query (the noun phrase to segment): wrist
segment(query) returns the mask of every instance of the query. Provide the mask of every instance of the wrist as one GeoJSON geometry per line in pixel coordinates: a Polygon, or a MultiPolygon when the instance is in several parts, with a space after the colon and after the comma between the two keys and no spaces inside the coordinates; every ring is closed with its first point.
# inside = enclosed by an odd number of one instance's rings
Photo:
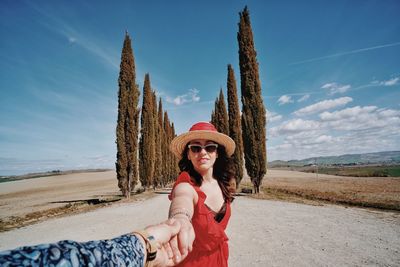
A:
{"type": "Polygon", "coordinates": [[[146,231],[142,230],[143,231],[136,231],[132,233],[139,239],[142,244],[144,248],[144,264],[143,266],[149,267],[153,266],[154,260],[156,259],[157,253],[157,246],[155,238],[146,231]]]}
{"type": "Polygon", "coordinates": [[[189,221],[191,222],[191,216],[189,212],[185,209],[175,209],[177,210],[172,210],[170,213],[169,218],[174,218],[176,219],[181,218],[185,218],[189,221]]]}

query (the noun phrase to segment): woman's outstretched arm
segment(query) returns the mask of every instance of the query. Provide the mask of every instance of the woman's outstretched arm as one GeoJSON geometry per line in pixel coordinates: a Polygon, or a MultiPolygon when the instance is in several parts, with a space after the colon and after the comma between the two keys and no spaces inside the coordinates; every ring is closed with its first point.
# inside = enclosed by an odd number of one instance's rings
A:
{"type": "MultiPolygon", "coordinates": [[[[172,243],[177,241],[177,246],[182,257],[186,257],[188,253],[192,250],[192,244],[195,238],[195,235],[191,220],[193,216],[194,208],[198,200],[197,194],[193,187],[188,183],[180,183],[175,186],[171,194],[171,203],[169,211],[169,217],[178,220],[181,224],[182,228],[177,237],[176,240],[172,240],[172,243]]],[[[179,253],[175,250],[174,253],[176,255],[179,253]]]]}

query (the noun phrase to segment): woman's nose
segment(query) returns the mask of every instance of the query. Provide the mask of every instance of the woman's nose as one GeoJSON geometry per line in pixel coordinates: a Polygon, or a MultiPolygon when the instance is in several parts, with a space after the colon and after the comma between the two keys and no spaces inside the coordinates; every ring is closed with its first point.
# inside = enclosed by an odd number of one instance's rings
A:
{"type": "Polygon", "coordinates": [[[207,154],[207,150],[206,152],[205,147],[202,147],[200,152],[198,152],[202,155],[203,155],[207,154]]]}

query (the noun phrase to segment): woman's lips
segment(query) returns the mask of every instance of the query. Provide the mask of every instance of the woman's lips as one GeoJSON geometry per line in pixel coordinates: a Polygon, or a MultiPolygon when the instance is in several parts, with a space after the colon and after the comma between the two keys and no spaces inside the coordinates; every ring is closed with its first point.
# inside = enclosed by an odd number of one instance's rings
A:
{"type": "Polygon", "coordinates": [[[208,159],[206,158],[201,158],[200,160],[199,158],[199,163],[207,163],[208,161],[208,159]]]}

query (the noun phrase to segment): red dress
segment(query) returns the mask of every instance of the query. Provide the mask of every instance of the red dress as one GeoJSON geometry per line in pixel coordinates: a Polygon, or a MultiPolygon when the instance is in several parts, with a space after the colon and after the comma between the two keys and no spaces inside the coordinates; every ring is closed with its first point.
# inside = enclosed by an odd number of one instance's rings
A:
{"type": "MultiPolygon", "coordinates": [[[[225,233],[226,228],[231,214],[230,203],[226,202],[226,211],[222,220],[218,223],[214,218],[214,214],[205,204],[206,195],[201,190],[191,179],[187,172],[182,172],[175,183],[173,189],[180,183],[186,182],[193,186],[198,195],[198,201],[194,209],[194,213],[192,219],[192,223],[195,233],[195,239],[193,245],[193,249],[185,259],[184,261],[177,265],[178,266],[202,267],[206,266],[215,267],[228,267],[228,261],[229,252],[228,245],[228,238],[225,233]]],[[[172,195],[168,196],[172,201],[172,195]]]]}

